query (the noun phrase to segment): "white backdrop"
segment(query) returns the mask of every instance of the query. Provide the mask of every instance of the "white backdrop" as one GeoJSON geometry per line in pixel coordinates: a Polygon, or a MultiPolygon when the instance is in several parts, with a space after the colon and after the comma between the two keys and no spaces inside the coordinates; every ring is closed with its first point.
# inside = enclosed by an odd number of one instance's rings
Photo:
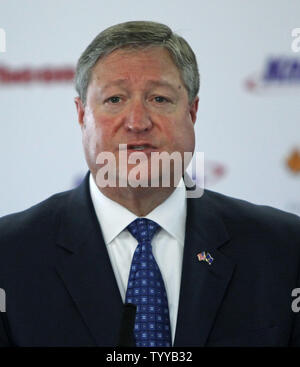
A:
{"type": "MultiPolygon", "coordinates": [[[[257,203],[271,205],[300,215],[300,136],[299,127],[300,105],[300,72],[293,78],[283,78],[265,84],[261,75],[267,67],[270,58],[277,58],[279,64],[284,61],[300,63],[300,53],[294,53],[291,48],[291,30],[300,26],[300,0],[209,0],[190,0],[186,2],[179,0],[126,1],[116,0],[112,2],[97,0],[26,0],[0,0],[0,27],[6,31],[6,53],[0,53],[0,66],[15,73],[24,68],[32,70],[73,67],[83,50],[98,33],[110,25],[129,20],[152,20],[167,24],[190,43],[197,56],[201,78],[199,114],[196,126],[197,150],[205,153],[206,161],[207,185],[210,189],[257,203]],[[294,155],[289,168],[286,163],[294,149],[294,155]]],[[[0,172],[1,176],[0,207],[0,216],[27,208],[56,192],[71,189],[87,169],[82,150],[80,131],[77,123],[74,103],[75,91],[71,82],[59,83],[32,82],[20,83],[3,81],[0,74],[0,172]]]]}

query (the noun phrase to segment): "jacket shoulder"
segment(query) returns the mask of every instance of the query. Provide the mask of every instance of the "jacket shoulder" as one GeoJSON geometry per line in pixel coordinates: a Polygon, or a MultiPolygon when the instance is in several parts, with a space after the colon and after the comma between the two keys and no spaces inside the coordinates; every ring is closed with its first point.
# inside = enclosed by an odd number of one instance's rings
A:
{"type": "Polygon", "coordinates": [[[263,232],[273,233],[275,237],[279,235],[283,236],[294,235],[298,236],[298,242],[300,246],[300,217],[294,214],[269,206],[256,204],[243,200],[224,195],[219,193],[208,190],[205,190],[205,194],[207,198],[220,214],[226,224],[229,228],[236,227],[238,225],[241,231],[252,231],[256,233],[263,232]]]}
{"type": "Polygon", "coordinates": [[[25,210],[7,215],[0,218],[0,246],[10,245],[23,242],[31,238],[36,238],[40,235],[45,236],[50,235],[52,229],[52,233],[57,219],[57,215],[64,206],[68,198],[73,190],[67,191],[55,194],[41,202],[25,210]]]}

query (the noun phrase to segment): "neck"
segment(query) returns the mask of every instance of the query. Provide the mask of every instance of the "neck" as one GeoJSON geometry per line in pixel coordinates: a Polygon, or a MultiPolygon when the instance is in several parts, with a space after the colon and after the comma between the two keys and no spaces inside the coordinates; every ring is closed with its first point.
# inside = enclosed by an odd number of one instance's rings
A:
{"type": "Polygon", "coordinates": [[[101,188],[97,187],[104,195],[123,206],[133,213],[139,217],[143,217],[150,213],[154,209],[167,199],[175,189],[175,187],[157,187],[153,188],[149,187],[146,188],[142,187],[135,188],[129,187],[122,188],[116,187],[113,188],[109,187],[101,188]]]}

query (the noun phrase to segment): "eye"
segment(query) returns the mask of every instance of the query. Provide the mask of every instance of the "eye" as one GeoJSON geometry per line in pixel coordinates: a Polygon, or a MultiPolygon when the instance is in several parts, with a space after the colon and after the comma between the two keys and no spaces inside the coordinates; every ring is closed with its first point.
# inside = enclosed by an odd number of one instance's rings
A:
{"type": "Polygon", "coordinates": [[[160,104],[165,103],[170,101],[166,98],[162,96],[157,96],[153,99],[158,103],[160,104]]]}
{"type": "Polygon", "coordinates": [[[111,104],[116,104],[120,102],[121,100],[122,99],[118,96],[113,96],[109,98],[108,97],[107,102],[113,103],[111,104]]]}

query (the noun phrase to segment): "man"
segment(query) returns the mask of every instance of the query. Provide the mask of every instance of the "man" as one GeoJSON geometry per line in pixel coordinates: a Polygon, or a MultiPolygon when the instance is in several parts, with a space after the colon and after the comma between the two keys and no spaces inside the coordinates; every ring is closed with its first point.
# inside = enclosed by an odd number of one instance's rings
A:
{"type": "Polygon", "coordinates": [[[180,175],[175,178],[180,167],[185,170],[184,153],[194,151],[194,128],[198,105],[199,78],[195,56],[188,43],[164,25],[151,22],[128,22],[108,28],[96,37],[79,59],[76,72],[76,87],[79,95],[75,100],[86,159],[90,170],[82,184],[74,190],[58,194],[23,212],[3,217],[0,222],[0,287],[6,291],[6,312],[1,313],[0,342],[3,346],[117,346],[120,338],[124,303],[134,305],[136,316],[127,332],[133,331],[133,341],[136,346],[283,346],[300,344],[299,316],[292,311],[292,290],[300,285],[298,277],[300,253],[300,221],[297,216],[267,207],[255,205],[205,190],[201,197],[189,199],[180,175]],[[161,166],[155,171],[151,169],[154,161],[153,153],[178,154],[180,165],[170,164],[168,175],[172,176],[169,186],[161,184],[166,172],[161,166]],[[139,162],[130,158],[131,154],[139,156],[139,162]],[[120,158],[125,151],[126,161],[120,158]],[[108,176],[110,185],[104,185],[108,176]],[[159,185],[150,186],[153,180],[159,185]]]}

